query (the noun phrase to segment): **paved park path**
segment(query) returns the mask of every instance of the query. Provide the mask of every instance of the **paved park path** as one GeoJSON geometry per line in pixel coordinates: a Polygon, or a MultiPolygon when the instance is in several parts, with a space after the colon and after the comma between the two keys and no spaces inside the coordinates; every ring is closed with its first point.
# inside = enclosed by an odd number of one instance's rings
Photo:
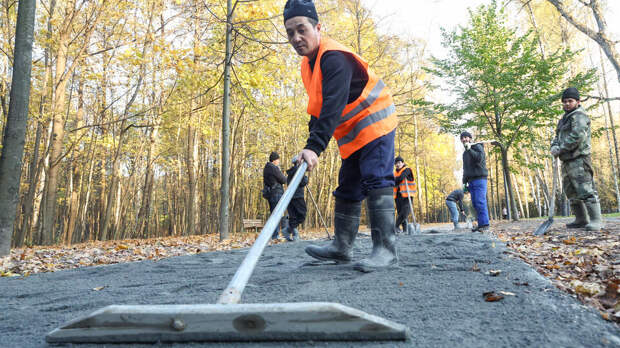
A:
{"type": "MultiPolygon", "coordinates": [[[[267,247],[244,293],[243,303],[256,303],[325,301],[338,302],[407,325],[411,332],[411,340],[403,342],[313,342],[204,344],[199,343],[140,345],[79,345],[75,347],[311,347],[620,347],[620,331],[616,325],[602,319],[596,310],[584,306],[569,295],[560,291],[526,264],[507,253],[503,243],[488,236],[476,233],[424,233],[412,236],[399,236],[400,267],[389,271],[364,274],[354,271],[351,266],[316,263],[302,251],[309,242],[286,243],[267,247]],[[485,302],[482,294],[489,291],[502,291],[512,293],[499,302],[485,302]],[[489,275],[488,270],[502,270],[498,276],[489,275]]],[[[246,249],[169,258],[155,262],[147,261],[85,268],[13,278],[0,278],[0,347],[50,347],[44,340],[45,334],[69,320],[110,304],[181,304],[214,303],[245,255],[246,249]],[[99,292],[92,289],[104,286],[99,292]]],[[[366,233],[355,242],[354,257],[359,259],[370,252],[371,242],[366,233]]]]}

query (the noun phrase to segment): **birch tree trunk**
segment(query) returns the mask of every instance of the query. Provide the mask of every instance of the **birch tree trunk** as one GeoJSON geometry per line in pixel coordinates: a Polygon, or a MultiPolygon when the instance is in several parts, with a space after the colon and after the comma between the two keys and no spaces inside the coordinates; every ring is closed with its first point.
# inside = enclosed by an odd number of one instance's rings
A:
{"type": "Polygon", "coordinates": [[[519,189],[518,181],[515,175],[512,172],[512,180],[514,183],[514,190],[516,193],[517,197],[517,201],[519,205],[520,215],[518,210],[518,216],[516,217],[521,217],[525,215],[524,210],[519,189]]]}

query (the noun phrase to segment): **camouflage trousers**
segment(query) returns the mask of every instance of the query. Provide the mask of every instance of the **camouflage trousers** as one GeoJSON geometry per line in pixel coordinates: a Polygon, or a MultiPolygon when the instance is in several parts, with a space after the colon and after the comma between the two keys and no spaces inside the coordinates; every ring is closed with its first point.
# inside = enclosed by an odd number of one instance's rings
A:
{"type": "Polygon", "coordinates": [[[571,202],[578,201],[587,201],[598,202],[598,195],[595,188],[593,177],[593,172],[591,162],[591,157],[588,155],[575,158],[568,161],[562,162],[561,171],[563,188],[567,197],[568,197],[571,202]]]}

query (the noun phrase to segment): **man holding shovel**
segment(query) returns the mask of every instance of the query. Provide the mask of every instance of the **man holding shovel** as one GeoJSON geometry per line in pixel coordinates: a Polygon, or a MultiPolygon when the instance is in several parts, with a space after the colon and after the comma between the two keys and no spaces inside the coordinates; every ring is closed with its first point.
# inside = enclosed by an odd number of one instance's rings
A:
{"type": "Polygon", "coordinates": [[[559,121],[556,130],[556,135],[551,144],[551,154],[561,160],[562,183],[566,194],[570,201],[571,208],[575,214],[576,220],[566,225],[567,228],[584,228],[589,231],[599,231],[603,227],[599,199],[594,184],[591,157],[591,137],[590,120],[581,106],[579,92],[575,87],[569,87],[562,94],[562,105],[565,112],[563,116],[559,121]]]}
{"type": "Polygon", "coordinates": [[[351,262],[351,250],[358,231],[362,202],[366,198],[373,245],[371,256],[354,264],[356,270],[367,272],[398,264],[394,228],[393,174],[394,138],[397,119],[391,95],[383,82],[368,66],[367,62],[343,45],[323,35],[314,3],[310,0],[288,0],[283,11],[284,23],[289,43],[302,58],[301,69],[302,79],[309,98],[307,111],[311,116],[309,124],[309,136],[303,149],[299,154],[300,161],[306,162],[310,171],[318,165],[320,154],[325,150],[332,136],[336,139],[342,160],[338,181],[339,185],[335,191],[334,240],[327,246],[310,245],[305,251],[314,258],[327,261],[351,262]]]}

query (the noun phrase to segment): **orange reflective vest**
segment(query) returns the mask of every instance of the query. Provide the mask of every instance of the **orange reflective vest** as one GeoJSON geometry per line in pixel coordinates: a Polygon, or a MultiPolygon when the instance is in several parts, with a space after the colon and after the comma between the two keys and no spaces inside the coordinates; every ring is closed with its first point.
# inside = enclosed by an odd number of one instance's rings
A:
{"type": "MultiPolygon", "coordinates": [[[[395,199],[400,191],[401,196],[406,198],[407,197],[412,196],[417,192],[417,188],[415,180],[410,180],[405,177],[400,184],[394,187],[394,197],[395,199]]],[[[403,166],[400,170],[394,170],[394,177],[400,176],[407,168],[407,166],[403,166]]]]}
{"type": "Polygon", "coordinates": [[[364,146],[374,140],[393,131],[396,127],[398,122],[391,94],[383,81],[375,75],[364,60],[346,47],[333,40],[323,36],[320,42],[318,54],[312,70],[307,57],[302,57],[301,70],[303,82],[309,98],[307,111],[311,116],[319,118],[323,101],[322,96],[322,74],[320,64],[321,57],[326,51],[335,50],[345,52],[355,58],[368,75],[368,81],[359,98],[344,107],[339,124],[335,130],[334,137],[337,141],[341,157],[345,159],[364,146]]]}

